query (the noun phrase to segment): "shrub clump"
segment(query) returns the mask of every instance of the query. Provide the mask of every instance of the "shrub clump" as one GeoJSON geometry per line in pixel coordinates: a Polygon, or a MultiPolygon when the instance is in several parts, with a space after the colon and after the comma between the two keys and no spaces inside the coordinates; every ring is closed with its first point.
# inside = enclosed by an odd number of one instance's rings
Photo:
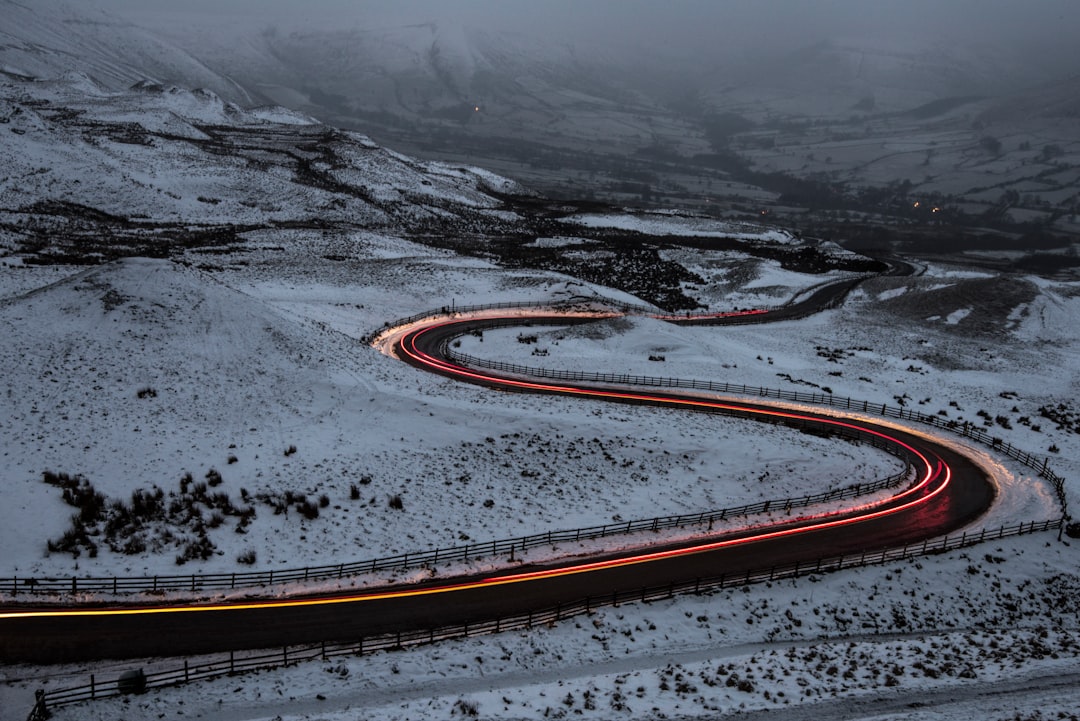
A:
{"type": "MultiPolygon", "coordinates": [[[[109,501],[86,478],[60,473],[44,472],[44,483],[62,488],[64,502],[79,509],[71,518],[72,525],[60,539],[47,541],[48,551],[70,553],[77,558],[84,550],[92,557],[97,555],[100,543],[114,552],[129,555],[177,549],[176,562],[182,564],[190,560],[205,560],[217,551],[207,532],[224,524],[227,517],[239,518],[238,531],[242,532],[255,516],[254,507],[236,507],[226,492],[209,492],[208,483],[194,482],[190,472],[181,477],[178,490],[167,492],[158,487],[134,490],[128,500],[116,499],[109,501]]],[[[209,485],[219,485],[220,474],[212,469],[207,475],[209,485]]]]}

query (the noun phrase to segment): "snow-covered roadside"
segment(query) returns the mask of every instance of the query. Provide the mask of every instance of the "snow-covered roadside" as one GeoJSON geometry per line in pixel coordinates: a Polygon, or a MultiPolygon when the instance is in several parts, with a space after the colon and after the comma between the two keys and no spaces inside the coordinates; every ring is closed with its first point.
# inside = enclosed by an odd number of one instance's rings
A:
{"type": "MultiPolygon", "coordinates": [[[[160,713],[221,721],[268,719],[406,719],[468,716],[474,705],[480,717],[496,719],[583,718],[713,718],[750,710],[827,715],[861,718],[924,703],[942,713],[934,718],[963,719],[972,699],[991,697],[980,718],[1008,720],[1015,712],[1070,713],[1080,700],[1076,685],[1058,686],[1053,694],[1026,693],[1028,679],[1074,678],[1080,671],[1080,629],[1078,625],[1074,549],[1055,542],[1050,534],[1038,534],[945,555],[664,601],[607,608],[548,627],[361,657],[347,657],[56,710],[56,719],[156,718],[160,713]],[[1065,586],[1048,581],[1073,572],[1072,580],[1065,586]]],[[[103,682],[132,667],[175,668],[175,661],[102,663],[91,668],[51,668],[46,688],[84,683],[90,670],[103,682]]],[[[43,681],[31,667],[9,667],[3,671],[9,679],[0,702],[28,709],[33,689],[43,681]]]]}

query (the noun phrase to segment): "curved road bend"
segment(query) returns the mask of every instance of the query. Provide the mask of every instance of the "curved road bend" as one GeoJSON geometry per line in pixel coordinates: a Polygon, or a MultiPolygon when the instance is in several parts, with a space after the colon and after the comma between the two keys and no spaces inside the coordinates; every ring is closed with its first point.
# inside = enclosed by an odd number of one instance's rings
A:
{"type": "Polygon", "coordinates": [[[360,593],[239,603],[152,607],[144,606],[56,609],[24,607],[0,609],[0,660],[48,662],[198,653],[324,641],[354,641],[366,635],[485,620],[612,593],[727,573],[732,574],[818,558],[910,544],[955,530],[982,513],[993,502],[994,490],[984,471],[967,457],[923,434],[864,419],[781,410],[764,403],[734,403],[658,393],[531,383],[455,366],[438,353],[449,337],[471,330],[476,322],[465,319],[416,328],[402,339],[399,348],[409,362],[464,380],[494,387],[739,415],[767,421],[862,429],[900,446],[917,458],[918,481],[885,503],[820,518],[807,519],[711,538],[708,543],[679,545],[546,566],[515,567],[492,575],[429,582],[360,593]]]}

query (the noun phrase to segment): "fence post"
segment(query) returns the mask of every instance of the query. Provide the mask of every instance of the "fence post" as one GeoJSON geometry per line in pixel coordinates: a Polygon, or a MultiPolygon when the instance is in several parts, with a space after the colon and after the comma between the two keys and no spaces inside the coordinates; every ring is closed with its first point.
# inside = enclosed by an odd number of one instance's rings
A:
{"type": "Polygon", "coordinates": [[[95,678],[94,674],[90,674],[91,699],[96,699],[96,685],[95,678]]]}
{"type": "Polygon", "coordinates": [[[234,657],[234,651],[231,650],[229,656],[230,669],[229,674],[231,676],[235,674],[234,657]]]}
{"type": "Polygon", "coordinates": [[[184,675],[185,683],[189,682],[189,664],[187,658],[184,661],[184,675]]]}

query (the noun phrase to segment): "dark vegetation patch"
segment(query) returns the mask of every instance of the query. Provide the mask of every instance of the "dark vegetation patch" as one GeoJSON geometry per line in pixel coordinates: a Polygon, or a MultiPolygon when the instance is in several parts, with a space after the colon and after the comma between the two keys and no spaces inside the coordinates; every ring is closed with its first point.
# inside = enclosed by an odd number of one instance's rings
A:
{"type": "MultiPolygon", "coordinates": [[[[63,500],[78,511],[71,518],[71,526],[60,538],[46,542],[49,552],[70,553],[76,559],[84,552],[96,558],[102,545],[115,553],[131,555],[175,551],[178,566],[193,560],[205,560],[220,553],[209,532],[225,527],[227,519],[236,519],[233,531],[244,535],[256,515],[255,502],[260,503],[272,509],[275,515],[289,515],[290,509],[301,521],[318,519],[321,510],[330,507],[330,500],[326,493],[312,499],[302,492],[262,493],[253,495],[240,488],[241,503],[234,503],[228,492],[211,490],[224,482],[220,472],[210,468],[203,481],[195,481],[191,473],[185,473],[180,479],[177,490],[166,491],[154,485],[150,490],[136,489],[128,499],[108,499],[83,476],[47,471],[43,473],[43,482],[62,489],[63,500]]],[[[241,563],[254,563],[254,551],[250,551],[250,562],[245,553],[237,560],[241,563]]],[[[361,483],[370,483],[370,477],[363,477],[361,483]]]]}
{"type": "Polygon", "coordinates": [[[1055,405],[1045,405],[1039,408],[1038,412],[1040,416],[1053,422],[1058,430],[1080,433],[1080,412],[1063,403],[1059,403],[1055,405]]]}
{"type": "Polygon", "coordinates": [[[42,265],[58,264],[93,265],[125,257],[169,258],[188,250],[213,250],[218,253],[234,252],[244,244],[239,235],[259,226],[231,224],[198,225],[193,223],[175,224],[130,219],[102,212],[94,208],[62,201],[43,201],[25,208],[0,214],[0,229],[7,230],[19,239],[17,250],[27,263],[42,265]]]}
{"type": "Polygon", "coordinates": [[[83,476],[45,471],[43,482],[62,489],[64,501],[79,510],[71,518],[71,526],[59,539],[47,541],[48,551],[71,553],[76,559],[83,551],[95,558],[101,545],[116,553],[132,555],[148,552],[159,553],[175,549],[177,565],[193,560],[205,560],[217,551],[207,532],[222,526],[227,517],[240,519],[235,530],[243,532],[256,513],[252,506],[236,507],[226,492],[211,492],[207,482],[195,482],[189,472],[181,478],[178,490],[166,492],[155,486],[148,490],[136,489],[129,498],[108,500],[83,476]]]}

